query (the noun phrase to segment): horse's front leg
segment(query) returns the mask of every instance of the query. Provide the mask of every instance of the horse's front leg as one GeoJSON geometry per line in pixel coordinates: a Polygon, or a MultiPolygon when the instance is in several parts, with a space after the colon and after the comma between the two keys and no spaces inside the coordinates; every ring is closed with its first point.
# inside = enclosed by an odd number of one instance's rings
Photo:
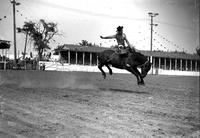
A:
{"type": "Polygon", "coordinates": [[[142,74],[138,71],[137,67],[133,67],[133,70],[138,74],[139,80],[138,85],[145,85],[143,78],[141,75],[142,74]]]}
{"type": "Polygon", "coordinates": [[[106,78],[106,74],[102,68],[104,65],[105,64],[99,63],[98,67],[99,69],[102,73],[104,80],[106,78]]]}
{"type": "Polygon", "coordinates": [[[108,64],[104,65],[108,68],[110,76],[111,75],[113,74],[112,70],[108,64]]]}
{"type": "Polygon", "coordinates": [[[144,85],[144,82],[142,78],[140,77],[140,73],[138,73],[139,71],[134,68],[130,67],[127,67],[126,70],[130,72],[136,76],[138,85],[144,85]]]}

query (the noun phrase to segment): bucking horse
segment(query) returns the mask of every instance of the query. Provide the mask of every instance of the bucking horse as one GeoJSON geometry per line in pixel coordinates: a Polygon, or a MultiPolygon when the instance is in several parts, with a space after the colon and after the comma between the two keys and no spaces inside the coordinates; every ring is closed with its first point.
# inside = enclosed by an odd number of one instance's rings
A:
{"type": "Polygon", "coordinates": [[[144,81],[143,79],[147,74],[151,68],[151,64],[147,57],[140,53],[135,51],[130,48],[127,48],[128,52],[125,55],[115,51],[117,51],[118,50],[108,49],[103,51],[98,54],[98,67],[102,73],[102,74],[105,80],[106,76],[106,74],[102,68],[104,66],[106,66],[108,68],[110,76],[111,75],[113,74],[111,67],[110,69],[110,66],[121,69],[124,69],[128,71],[136,76],[138,85],[144,85],[144,81]],[[137,68],[141,68],[141,74],[140,72],[137,68]]]}

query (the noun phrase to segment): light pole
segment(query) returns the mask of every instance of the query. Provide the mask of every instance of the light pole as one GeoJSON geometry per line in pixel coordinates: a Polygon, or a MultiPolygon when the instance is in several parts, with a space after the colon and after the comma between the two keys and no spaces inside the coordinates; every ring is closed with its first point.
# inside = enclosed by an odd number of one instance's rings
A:
{"type": "Polygon", "coordinates": [[[14,40],[14,60],[16,64],[16,58],[17,60],[16,56],[17,58],[16,54],[17,56],[16,51],[16,22],[15,11],[15,7],[16,5],[20,5],[21,4],[15,1],[16,0],[11,0],[11,2],[13,5],[13,26],[14,40]]]}
{"type": "MultiPolygon", "coordinates": [[[[151,28],[150,41],[150,62],[153,64],[152,51],[153,40],[152,42],[153,39],[153,26],[158,26],[158,24],[154,24],[153,21],[153,17],[158,16],[156,15],[160,15],[158,13],[154,13],[150,12],[148,13],[151,19],[151,23],[150,24],[151,28]]],[[[154,65],[152,65],[152,70],[151,74],[153,74],[153,67],[154,65]]]]}

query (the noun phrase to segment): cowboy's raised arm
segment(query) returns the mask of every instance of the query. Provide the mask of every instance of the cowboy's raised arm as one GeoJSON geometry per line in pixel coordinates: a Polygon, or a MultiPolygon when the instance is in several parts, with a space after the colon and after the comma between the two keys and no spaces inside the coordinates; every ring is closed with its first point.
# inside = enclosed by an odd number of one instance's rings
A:
{"type": "Polygon", "coordinates": [[[116,35],[112,35],[110,36],[104,36],[106,37],[100,36],[101,39],[111,39],[116,38],[116,35]]]}

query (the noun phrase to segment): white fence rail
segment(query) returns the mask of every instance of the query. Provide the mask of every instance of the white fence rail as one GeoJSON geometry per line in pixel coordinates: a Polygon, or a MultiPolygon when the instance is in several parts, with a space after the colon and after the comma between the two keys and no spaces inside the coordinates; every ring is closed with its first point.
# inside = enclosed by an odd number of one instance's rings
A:
{"type": "MultiPolygon", "coordinates": [[[[39,63],[40,65],[45,64],[45,70],[49,70],[62,71],[77,71],[94,72],[100,72],[97,66],[93,66],[79,65],[70,64],[66,63],[62,64],[59,62],[48,62],[40,61],[39,63]]],[[[153,72],[153,74],[160,75],[173,75],[190,76],[199,76],[200,74],[199,72],[191,71],[184,71],[170,70],[158,69],[154,69],[153,72]]],[[[112,68],[113,72],[116,73],[129,73],[129,72],[125,70],[115,69],[117,68],[112,68]]],[[[106,71],[104,72],[108,72],[108,69],[105,67],[102,68],[106,71]]],[[[151,72],[150,70],[149,73],[151,72]]]]}

